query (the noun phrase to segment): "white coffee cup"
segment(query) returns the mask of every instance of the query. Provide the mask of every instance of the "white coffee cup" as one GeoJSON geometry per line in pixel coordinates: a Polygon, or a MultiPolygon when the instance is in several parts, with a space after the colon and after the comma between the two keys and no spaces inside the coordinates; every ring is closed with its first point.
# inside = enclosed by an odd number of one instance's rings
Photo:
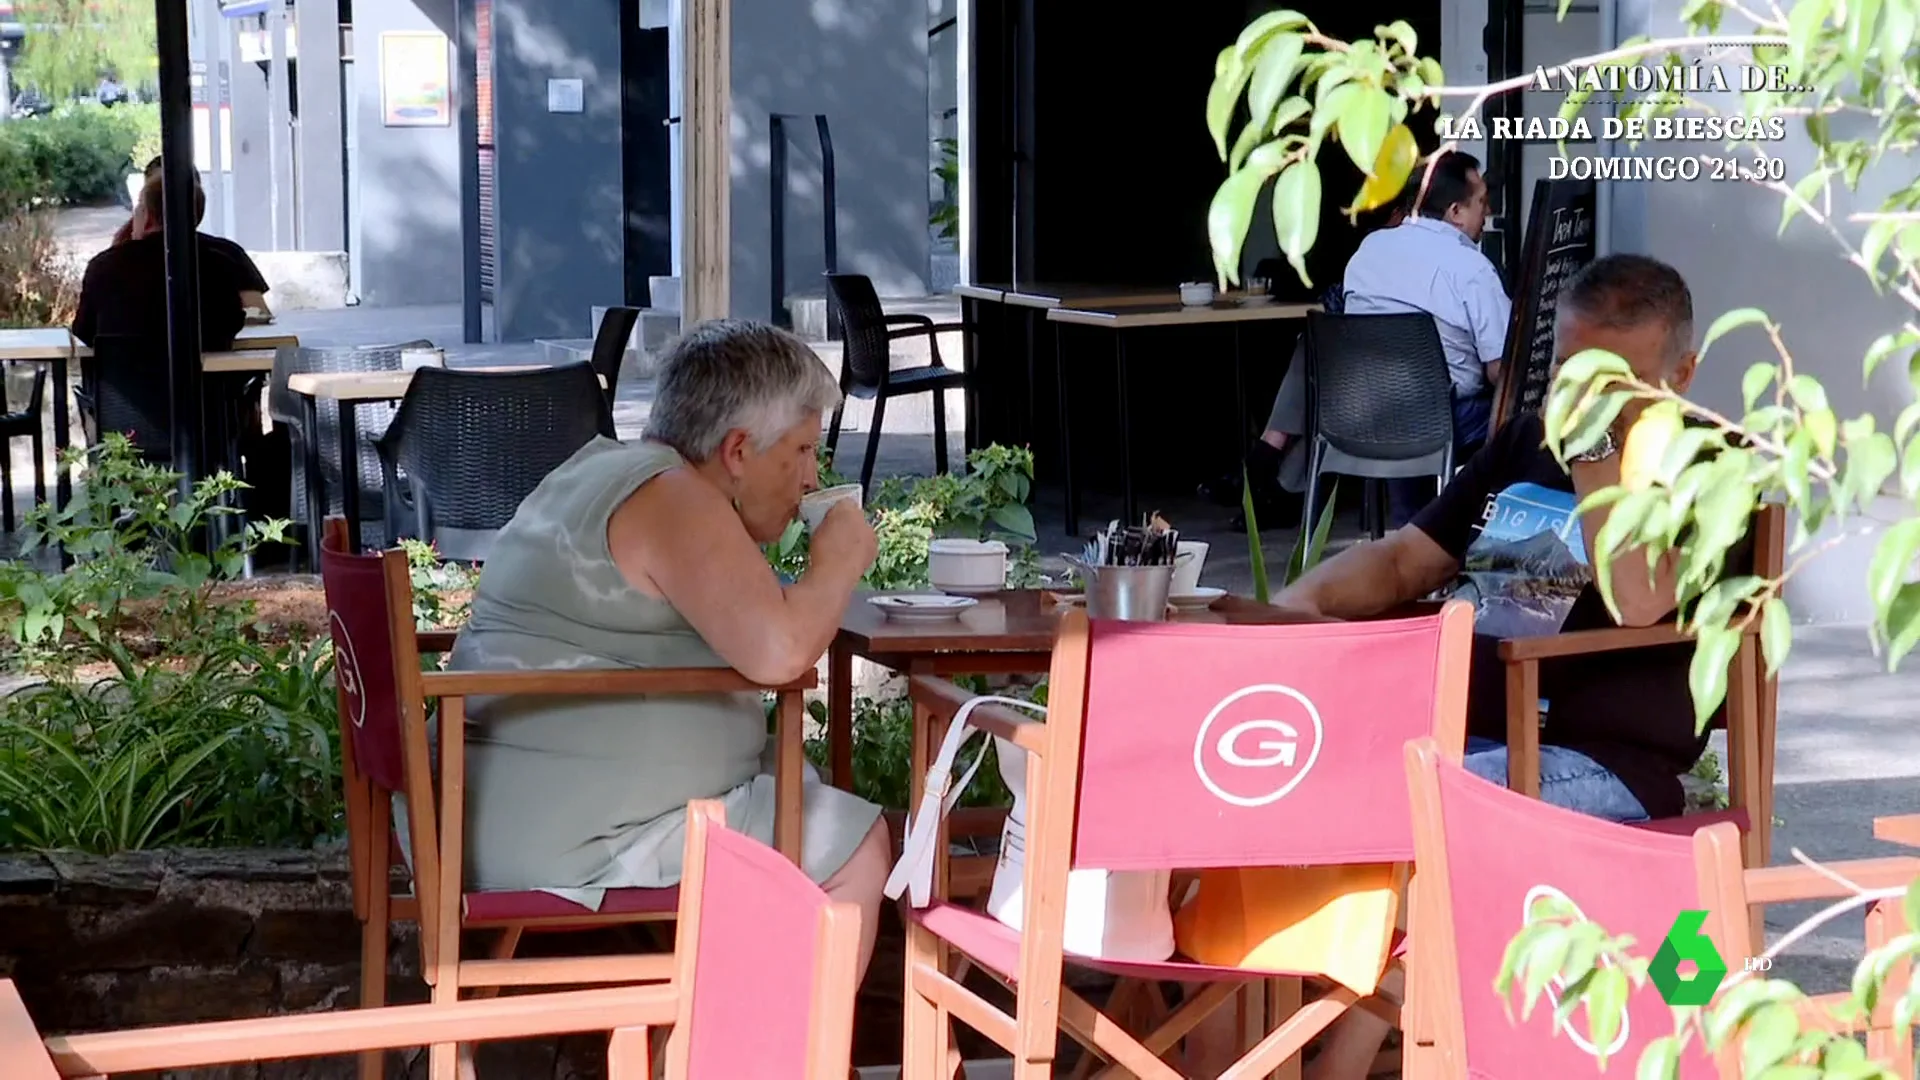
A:
{"type": "Polygon", "coordinates": [[[1175,567],[1171,578],[1170,595],[1176,596],[1189,595],[1198,590],[1200,577],[1209,549],[1209,543],[1197,541],[1180,541],[1177,546],[1175,567]]]}
{"type": "Polygon", "coordinates": [[[863,505],[863,487],[858,484],[845,484],[812,492],[802,498],[799,508],[800,515],[806,527],[810,532],[818,528],[829,510],[835,503],[850,499],[858,505],[863,505]]]}
{"type": "Polygon", "coordinates": [[[1179,288],[1181,303],[1186,306],[1208,306],[1215,300],[1215,289],[1213,283],[1202,281],[1182,283],[1179,288]]]}

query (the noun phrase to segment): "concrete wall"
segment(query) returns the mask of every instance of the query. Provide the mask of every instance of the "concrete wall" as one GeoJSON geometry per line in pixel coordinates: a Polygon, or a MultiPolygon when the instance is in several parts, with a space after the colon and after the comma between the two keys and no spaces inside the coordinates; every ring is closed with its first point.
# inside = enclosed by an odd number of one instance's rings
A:
{"type": "Polygon", "coordinates": [[[358,174],[349,198],[357,198],[361,279],[355,283],[362,302],[372,306],[392,306],[459,303],[463,276],[457,126],[394,128],[384,127],[379,77],[379,39],[383,32],[437,30],[452,39],[456,32],[453,0],[386,0],[354,6],[356,145],[358,174]]]}
{"type": "MultiPolygon", "coordinates": [[[[764,318],[770,314],[769,113],[826,113],[832,126],[837,174],[839,269],[871,275],[881,295],[924,295],[929,257],[927,178],[931,165],[928,132],[927,6],[890,0],[848,0],[803,4],[787,0],[735,0],[732,12],[732,314],[764,318]]],[[[787,292],[820,294],[823,290],[818,151],[809,126],[790,125],[788,226],[787,235],[787,292]]]]}
{"type": "Polygon", "coordinates": [[[580,0],[560,5],[537,0],[496,0],[494,8],[497,219],[498,235],[495,313],[500,341],[589,336],[591,305],[618,305],[624,300],[620,1],[580,0]],[[577,79],[583,82],[583,112],[549,112],[549,79],[577,79]]]}
{"type": "MultiPolygon", "coordinates": [[[[1825,230],[1801,218],[1777,238],[1781,198],[1751,184],[1702,181],[1614,184],[1611,235],[1614,251],[1643,251],[1672,263],[1688,278],[1700,330],[1725,311],[1750,306],[1765,310],[1779,323],[1798,370],[1819,377],[1842,418],[1872,411],[1884,430],[1915,396],[1898,361],[1884,365],[1870,385],[1862,382],[1861,359],[1869,343],[1913,315],[1899,300],[1877,297],[1861,272],[1843,262],[1841,248],[1825,230]]],[[[1817,560],[1789,586],[1788,599],[1798,620],[1861,621],[1870,615],[1862,583],[1873,540],[1852,541],[1817,560]]],[[[1774,358],[1763,334],[1746,330],[1716,345],[1701,368],[1691,396],[1702,404],[1737,415],[1741,407],[1739,380],[1750,363],[1774,358]]],[[[1834,214],[1843,233],[1858,242],[1859,229],[1843,221],[1855,209],[1878,209],[1883,195],[1913,173],[1912,161],[1863,177],[1860,194],[1849,199],[1844,187],[1836,184],[1834,214]]],[[[1642,32],[1660,36],[1682,32],[1673,11],[1666,4],[1621,6],[1616,41],[1642,32]]],[[[1810,170],[1814,149],[1791,121],[1788,140],[1767,147],[1786,159],[1788,179],[1796,180],[1810,170]]],[[[1668,143],[1641,149],[1660,154],[1723,153],[1717,145],[1668,143]]],[[[1890,499],[1872,515],[1887,522],[1911,513],[1911,508],[1890,499]]]]}

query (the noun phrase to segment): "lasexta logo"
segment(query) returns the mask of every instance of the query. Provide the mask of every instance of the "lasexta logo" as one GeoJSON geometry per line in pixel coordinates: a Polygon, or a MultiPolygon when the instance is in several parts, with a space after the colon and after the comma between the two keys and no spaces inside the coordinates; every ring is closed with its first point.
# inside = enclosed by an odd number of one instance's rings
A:
{"type": "Polygon", "coordinates": [[[1709,1004],[1728,971],[1712,940],[1701,931],[1708,912],[1701,910],[1685,910],[1680,913],[1649,966],[1648,975],[1667,1004],[1674,1006],[1704,1006],[1709,1004]],[[1680,972],[1681,963],[1692,961],[1696,969],[1690,977],[1680,972]]]}

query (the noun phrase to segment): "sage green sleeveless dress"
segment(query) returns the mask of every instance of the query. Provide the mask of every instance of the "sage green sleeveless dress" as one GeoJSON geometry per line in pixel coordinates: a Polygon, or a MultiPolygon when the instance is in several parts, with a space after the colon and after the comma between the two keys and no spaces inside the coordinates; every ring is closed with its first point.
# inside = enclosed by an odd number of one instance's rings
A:
{"type": "MultiPolygon", "coordinates": [[[[734,694],[600,697],[516,696],[475,699],[469,703],[466,849],[469,887],[484,890],[543,889],[597,908],[601,889],[620,887],[665,887],[679,882],[686,803],[694,798],[723,800],[730,827],[771,843],[775,805],[766,709],[759,693],[734,694]]],[[[657,443],[624,444],[601,437],[545,478],[497,538],[478,584],[469,624],[460,634],[449,664],[458,670],[727,667],[671,605],[633,589],[613,562],[607,539],[609,516],[643,485],[683,461],[673,449],[657,443]]],[[[804,793],[803,869],[822,882],[842,866],[879,817],[879,807],[820,782],[809,767],[804,793]]]]}

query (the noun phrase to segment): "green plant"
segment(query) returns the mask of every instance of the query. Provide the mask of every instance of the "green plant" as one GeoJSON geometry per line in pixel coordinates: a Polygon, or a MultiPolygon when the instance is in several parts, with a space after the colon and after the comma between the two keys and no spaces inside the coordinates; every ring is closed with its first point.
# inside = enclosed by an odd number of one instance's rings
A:
{"type": "MultiPolygon", "coordinates": [[[[78,299],[78,278],[59,247],[54,214],[22,205],[9,209],[0,205],[0,327],[39,327],[69,325],[78,299]]],[[[0,157],[0,203],[5,200],[7,162],[0,157]]]]}
{"type": "MultiPolygon", "coordinates": [[[[1627,416],[1621,484],[1584,499],[1581,513],[1605,508],[1607,521],[1594,537],[1597,585],[1612,607],[1612,564],[1620,553],[1637,548],[1676,567],[1682,624],[1697,640],[1689,679],[1698,722],[1718,708],[1742,630],[1757,627],[1769,672],[1777,672],[1792,646],[1792,625],[1781,587],[1814,556],[1868,530],[1867,511],[1882,496],[1920,503],[1920,404],[1906,406],[1888,432],[1869,414],[1841,421],[1819,379],[1796,369],[1779,324],[1757,308],[1742,308],[1715,318],[1700,344],[1703,355],[1741,328],[1763,329],[1769,348],[1742,376],[1742,416],[1723,415],[1635,377],[1623,358],[1603,351],[1582,352],[1559,366],[1544,412],[1549,446],[1564,462],[1627,416]],[[1723,572],[1758,503],[1783,501],[1797,520],[1788,567],[1779,579],[1723,572]]],[[[1689,70],[1688,55],[1751,57],[1768,76],[1765,87],[1739,94],[1739,118],[1782,131],[1793,116],[1817,151],[1810,172],[1790,180],[1769,139],[1738,142],[1688,160],[1781,196],[1781,233],[1802,217],[1826,234],[1879,293],[1896,295],[1908,308],[1906,321],[1870,344],[1862,363],[1868,377],[1890,357],[1905,355],[1909,379],[1920,389],[1920,177],[1907,165],[1920,137],[1920,5],[1913,0],[1804,0],[1763,9],[1728,0],[1687,0],[1681,13],[1691,37],[1633,41],[1564,66],[1574,72],[1620,68],[1647,57],[1668,71],[1689,70]],[[1841,216],[1835,202],[1855,201],[1872,170],[1881,207],[1841,216]],[[1751,32],[1721,33],[1729,18],[1751,32]]],[[[1271,181],[1275,238],[1301,277],[1317,232],[1321,200],[1319,149],[1331,137],[1367,178],[1349,214],[1383,205],[1406,185],[1421,159],[1406,116],[1447,96],[1470,97],[1472,117],[1491,96],[1533,84],[1532,73],[1483,87],[1450,87],[1405,21],[1377,27],[1371,39],[1343,42],[1324,36],[1300,12],[1278,11],[1257,18],[1219,57],[1206,111],[1208,126],[1229,172],[1209,210],[1210,243],[1221,282],[1235,282],[1253,201],[1271,181]],[[1247,120],[1228,144],[1244,94],[1247,120]]],[[[1890,1077],[1850,1039],[1803,1029],[1790,1004],[1803,996],[1791,982],[1739,973],[1725,982],[1712,1006],[1676,1009],[1676,1035],[1656,1041],[1638,1062],[1640,1078],[1677,1077],[1680,1048],[1693,1038],[1717,1048],[1742,1039],[1743,1073],[1756,1078],[1890,1077]]],[[[1565,1020],[1585,1003],[1594,1046],[1607,1046],[1618,1029],[1629,985],[1644,982],[1647,962],[1627,955],[1628,943],[1564,910],[1547,910],[1516,938],[1503,961],[1499,989],[1524,988],[1528,1012],[1552,978],[1565,982],[1555,1014],[1565,1020]]],[[[1909,516],[1885,531],[1867,572],[1874,640],[1893,668],[1920,642],[1920,585],[1907,580],[1920,548],[1920,518],[1909,516]]],[[[1659,79],[1644,93],[1622,79],[1613,114],[1623,124],[1657,122],[1683,110],[1733,115],[1659,79]]],[[[1853,1011],[1873,1008],[1891,965],[1920,953],[1920,935],[1908,934],[1867,956],[1855,973],[1853,1011]]],[[[1902,890],[1861,890],[1790,934],[1770,954],[1840,912],[1902,895],[1902,890]]],[[[1578,119],[1605,76],[1568,92],[1561,119],[1578,119]]],[[[1920,995],[1911,990],[1895,1004],[1893,1023],[1904,1029],[1920,1010],[1920,995]]],[[[1904,890],[1908,926],[1920,926],[1920,892],[1904,890]]],[[[1744,90],[1738,76],[1696,57],[1699,69],[1744,90]]]]}
{"type": "Polygon", "coordinates": [[[957,139],[943,138],[936,140],[939,159],[932,172],[943,186],[943,197],[932,205],[928,221],[940,239],[951,240],[957,236],[959,221],[959,208],[957,198],[959,175],[957,139]]]}
{"type": "Polygon", "coordinates": [[[263,543],[284,542],[286,521],[269,520],[226,529],[239,512],[228,504],[245,485],[224,471],[197,481],[184,499],[179,495],[177,474],[144,461],[123,434],[109,433],[95,449],[72,448],[63,459],[67,468],[85,463],[88,479],[64,509],[43,503],[26,517],[21,548],[23,558],[0,565],[0,612],[5,614],[12,639],[33,667],[57,666],[80,657],[94,657],[138,625],[152,649],[239,636],[251,611],[243,605],[214,603],[215,586],[238,577],[251,553],[263,543]],[[42,570],[26,557],[48,546],[62,549],[74,562],[58,572],[42,570]],[[227,534],[209,549],[200,539],[209,531],[227,534]]]}
{"type": "Polygon", "coordinates": [[[13,75],[17,85],[32,86],[54,101],[94,90],[104,70],[116,72],[129,87],[150,83],[157,75],[155,13],[152,5],[139,0],[17,0],[19,21],[30,27],[13,75]]]}
{"type": "Polygon", "coordinates": [[[21,662],[43,679],[0,700],[0,849],[62,847],[102,853],[162,845],[304,844],[338,832],[341,824],[338,730],[329,640],[268,645],[252,631],[253,605],[219,593],[260,543],[281,539],[284,522],[254,523],[209,546],[201,539],[209,527],[229,523],[233,512],[224,504],[241,486],[224,473],[202,480],[183,498],[176,473],[143,462],[124,436],[113,434],[92,452],[74,451],[67,463],[87,462],[89,479],[66,509],[38,508],[28,518],[23,544],[26,554],[56,544],[74,559],[65,570],[43,571],[24,559],[0,565],[0,605],[21,662]]]}
{"type": "MultiPolygon", "coordinates": [[[[1298,533],[1290,553],[1283,581],[1283,588],[1293,584],[1322,561],[1330,537],[1338,495],[1338,480],[1331,487],[1310,537],[1304,529],[1298,533]]],[[[1270,602],[1270,585],[1251,487],[1243,469],[1242,508],[1246,523],[1255,600],[1264,604],[1270,602]]]]}
{"type": "Polygon", "coordinates": [[[0,208],[38,203],[81,204],[113,200],[123,191],[128,174],[139,170],[158,148],[158,106],[129,104],[110,109],[85,103],[66,106],[45,116],[13,120],[0,125],[0,208]]]}
{"type": "Polygon", "coordinates": [[[437,548],[430,542],[410,538],[399,541],[408,561],[413,595],[414,615],[418,629],[456,628],[465,624],[471,608],[471,599],[478,582],[479,572],[476,567],[441,559],[437,548]]]}
{"type": "MultiPolygon", "coordinates": [[[[996,538],[1007,543],[1012,553],[1008,584],[1019,589],[1039,583],[1037,555],[1032,548],[1038,534],[1027,502],[1032,488],[1033,462],[1031,450],[992,445],[971,453],[965,473],[909,478],[890,477],[880,482],[867,506],[880,544],[875,563],[862,583],[868,588],[883,590],[927,587],[928,544],[937,537],[996,538]]],[[[797,520],[766,550],[771,566],[791,580],[804,571],[807,533],[797,520]]],[[[834,471],[828,454],[821,448],[818,483],[823,488],[846,482],[834,471]]]]}

